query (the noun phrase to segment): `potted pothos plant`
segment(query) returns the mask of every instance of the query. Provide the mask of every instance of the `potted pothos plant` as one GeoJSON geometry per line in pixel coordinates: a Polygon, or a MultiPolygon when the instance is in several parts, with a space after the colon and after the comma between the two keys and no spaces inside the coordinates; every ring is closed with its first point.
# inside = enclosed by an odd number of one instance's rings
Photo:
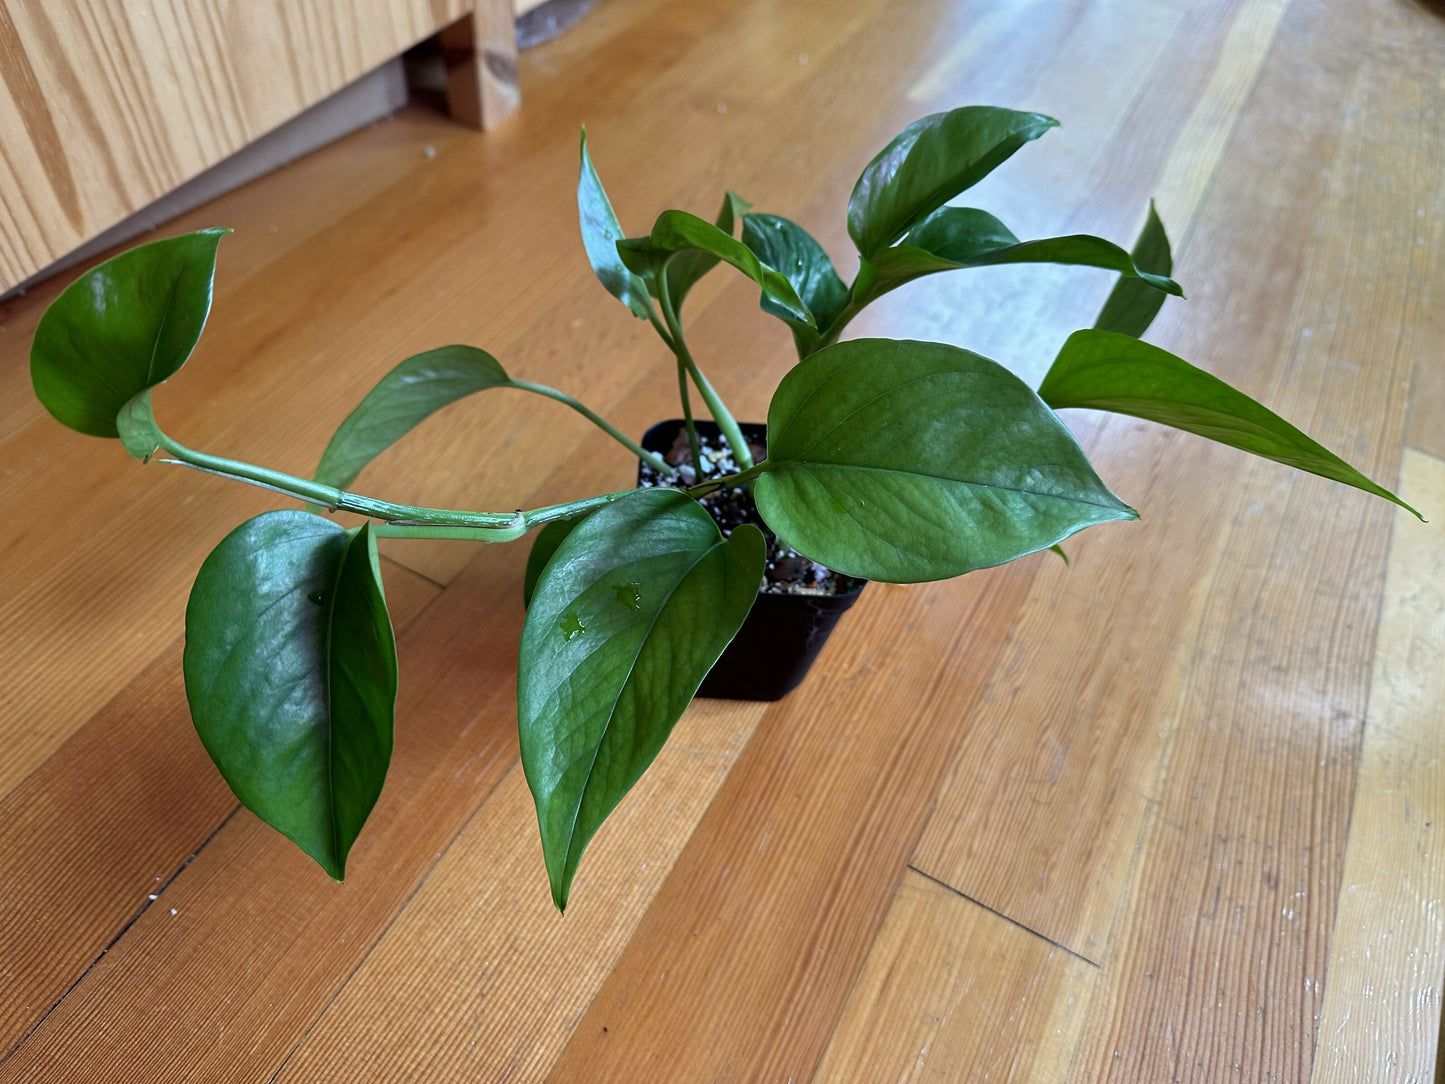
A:
{"type": "Polygon", "coordinates": [[[206,324],[221,228],[138,246],[80,275],[41,317],[31,352],[34,392],[57,420],[85,434],[118,439],[135,459],[173,463],[270,489],[307,507],[262,513],[229,533],[202,564],[187,606],[184,677],[198,736],[238,798],[340,880],[350,851],[381,790],[392,750],[398,662],[376,555],[380,537],[516,541],[541,527],[529,564],[517,686],[521,759],[535,800],[553,901],[561,910],[587,841],[656,756],[685,708],[783,564],[815,588],[828,574],[843,578],[843,594],[868,579],[905,583],[953,577],[1047,549],[1091,524],[1137,517],[1099,478],[1056,410],[1080,407],[1125,413],[1176,427],[1404,503],[1250,397],[1140,337],[1175,284],[1167,235],[1152,208],[1133,252],[1085,234],[1022,241],[989,212],[949,203],[1058,122],[1039,114],[976,105],[924,117],[901,132],[863,168],[846,210],[860,269],[846,284],[820,245],[796,222],[756,212],[730,192],[713,222],[676,209],[662,212],[647,236],[625,237],[582,142],[578,197],[583,245],[598,279],[635,317],[648,321],[676,360],[682,417],[676,438],[646,449],[566,393],[512,376],[476,346],[447,345],[401,361],[340,425],[310,479],[181,446],[154,419],[150,390],[184,365],[206,324]],[[501,386],[534,392],[579,411],[640,460],[652,484],[526,511],[476,511],[422,507],[364,496],[350,487],[368,463],[440,407],[501,386]],[[990,359],[946,343],[887,339],[839,340],[853,318],[876,298],[922,275],[1028,261],[1093,266],[1120,276],[1094,327],[1069,336],[1037,391],[990,359]],[[689,351],[681,313],[690,288],[719,263],[738,270],[761,288],[761,309],[789,327],[799,358],[771,397],[764,440],[749,440],[689,351]],[[338,509],[366,517],[361,526],[344,530],[324,514],[338,509]],[[694,392],[713,420],[710,432],[693,419],[694,392]]]}

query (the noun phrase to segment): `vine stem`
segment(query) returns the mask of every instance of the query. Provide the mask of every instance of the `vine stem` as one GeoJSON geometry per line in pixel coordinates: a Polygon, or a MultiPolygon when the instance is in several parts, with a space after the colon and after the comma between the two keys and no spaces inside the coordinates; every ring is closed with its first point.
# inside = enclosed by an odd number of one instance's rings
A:
{"type": "MultiPolygon", "coordinates": [[[[676,357],[680,399],[693,467],[695,481],[701,480],[705,465],[701,455],[701,449],[692,412],[687,370],[684,365],[675,340],[661,323],[649,302],[649,320],[657,333],[676,357]]],[[[659,300],[666,312],[670,307],[666,277],[666,268],[657,277],[659,300]]]]}
{"type": "Polygon", "coordinates": [[[189,449],[161,433],[159,447],[175,458],[159,460],[242,481],[299,500],[384,521],[380,533],[394,537],[453,538],[503,543],[520,537],[534,527],[556,519],[567,519],[614,501],[632,490],[616,492],[528,511],[504,513],[431,508],[379,500],[278,471],[189,449]]]}
{"type": "MultiPolygon", "coordinates": [[[[735,420],[693,359],[683,337],[681,326],[669,296],[665,268],[657,274],[658,299],[664,320],[671,335],[672,346],[679,363],[691,377],[733,453],[735,461],[743,470],[754,466],[749,447],[735,420]]],[[[698,477],[701,478],[701,460],[695,459],[698,465],[698,477]]]]}
{"type": "Polygon", "coordinates": [[[721,489],[739,487],[771,469],[765,463],[754,465],[743,471],[686,488],[683,492],[697,500],[721,489]]]}
{"type": "Polygon", "coordinates": [[[821,335],[818,343],[809,353],[814,353],[837,342],[842,332],[850,321],[860,312],[870,299],[858,303],[850,290],[849,296],[843,308],[821,335]]]}

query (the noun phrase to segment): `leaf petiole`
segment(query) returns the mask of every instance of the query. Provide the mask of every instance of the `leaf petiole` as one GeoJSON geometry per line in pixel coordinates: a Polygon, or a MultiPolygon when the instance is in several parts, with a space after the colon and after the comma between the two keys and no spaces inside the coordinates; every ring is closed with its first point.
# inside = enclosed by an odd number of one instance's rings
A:
{"type": "Polygon", "coordinates": [[[665,476],[674,475],[677,471],[658,454],[646,450],[626,436],[600,416],[570,395],[547,386],[513,378],[509,382],[509,386],[534,393],[564,404],[582,415],[655,469],[665,476]]]}
{"type": "Polygon", "coordinates": [[[699,499],[722,489],[740,487],[771,469],[766,460],[762,463],[756,464],[740,472],[704,482],[687,488],[683,490],[688,496],[699,499]]]}
{"type": "MultiPolygon", "coordinates": [[[[680,365],[684,367],[701,394],[738,464],[746,470],[754,465],[748,444],[734,418],[694,361],[685,342],[680,324],[668,293],[666,268],[665,264],[656,277],[659,305],[671,336],[671,344],[680,365]]],[[[700,479],[702,465],[696,449],[695,434],[690,431],[690,440],[694,445],[694,460],[700,479]]]]}

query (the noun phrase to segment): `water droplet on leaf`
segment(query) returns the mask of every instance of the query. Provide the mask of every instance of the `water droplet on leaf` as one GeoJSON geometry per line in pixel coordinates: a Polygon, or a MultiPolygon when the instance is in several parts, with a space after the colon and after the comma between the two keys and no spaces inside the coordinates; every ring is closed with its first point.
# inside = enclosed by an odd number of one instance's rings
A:
{"type": "Polygon", "coordinates": [[[308,593],[307,597],[308,601],[318,606],[323,604],[325,597],[325,592],[320,588],[308,593]]]}
{"type": "Polygon", "coordinates": [[[633,582],[615,585],[611,588],[619,601],[635,611],[640,609],[641,603],[639,588],[640,584],[633,582]]]}
{"type": "Polygon", "coordinates": [[[567,613],[558,621],[558,626],[564,635],[565,641],[570,642],[584,631],[586,627],[580,620],[576,613],[567,613]]]}

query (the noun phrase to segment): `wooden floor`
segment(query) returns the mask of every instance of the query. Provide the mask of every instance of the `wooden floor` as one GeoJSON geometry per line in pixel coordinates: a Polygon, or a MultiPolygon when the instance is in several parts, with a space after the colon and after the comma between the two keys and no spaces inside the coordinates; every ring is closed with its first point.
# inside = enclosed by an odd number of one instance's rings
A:
{"type": "MultiPolygon", "coordinates": [[[[700,701],[586,855],[565,918],[553,912],[516,745],[513,679],[525,548],[410,543],[386,549],[385,572],[403,660],[396,753],[385,793],[339,885],[235,802],[190,728],[179,672],[184,599],[204,554],[268,495],[127,456],[53,424],[29,394],[27,344],[55,282],[0,311],[0,1081],[367,1081],[1428,1080],[1433,1070],[1445,957],[1445,535],[1445,17],[1415,0],[800,0],[607,0],[578,29],[522,57],[523,112],[485,136],[417,111],[376,126],[189,215],[175,229],[227,224],[211,325],[190,367],[155,396],[160,420],[183,443],[308,474],[333,427],[377,377],[405,355],[452,341],[486,346],[516,375],[565,387],[633,433],[674,411],[671,359],[590,276],[573,206],[579,124],[630,233],[671,205],[710,213],[726,186],[813,229],[851,274],[843,207],[857,171],[889,135],[919,115],[972,101],[1042,110],[1064,121],[976,190],[1023,237],[1083,231],[1130,239],[1153,195],[1172,233],[1189,303],[1170,303],[1151,337],[1260,397],[1426,511],[1426,527],[1359,493],[1138,421],[1071,415],[1106,481],[1143,516],[1071,541],[1069,567],[1047,554],[943,584],[869,587],[800,690],[776,705],[700,701]]],[[[627,457],[555,404],[498,392],[445,412],[361,478],[364,492],[419,502],[511,510],[626,485],[627,457]]],[[[1067,332],[1088,322],[1111,282],[1101,272],[1040,267],[957,273],[900,290],[855,330],[968,344],[1037,380],[1067,332]]],[[[791,345],[740,277],[714,273],[689,300],[694,350],[742,416],[761,418],[791,345]]]]}

